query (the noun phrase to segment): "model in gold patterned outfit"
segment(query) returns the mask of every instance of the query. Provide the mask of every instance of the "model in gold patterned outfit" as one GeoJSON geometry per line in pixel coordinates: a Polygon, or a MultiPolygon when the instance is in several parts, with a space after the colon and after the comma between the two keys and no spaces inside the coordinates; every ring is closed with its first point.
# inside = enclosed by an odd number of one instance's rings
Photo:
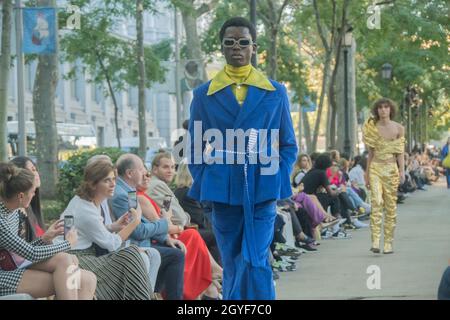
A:
{"type": "Polygon", "coordinates": [[[366,183],[370,191],[372,211],[370,221],[371,235],[372,245],[370,250],[375,253],[380,253],[380,244],[383,214],[384,208],[386,212],[384,219],[384,248],[383,253],[388,254],[393,252],[393,246],[394,232],[396,224],[397,192],[399,184],[404,182],[404,146],[405,142],[403,126],[391,120],[395,114],[395,106],[394,102],[387,98],[383,98],[376,101],[372,109],[372,117],[367,120],[363,128],[363,139],[369,151],[368,162],[366,174],[366,183]]]}

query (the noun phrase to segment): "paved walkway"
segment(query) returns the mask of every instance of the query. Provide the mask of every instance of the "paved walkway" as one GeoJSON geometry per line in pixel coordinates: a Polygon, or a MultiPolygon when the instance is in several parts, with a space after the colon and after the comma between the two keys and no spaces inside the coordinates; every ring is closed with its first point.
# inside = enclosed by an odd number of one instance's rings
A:
{"type": "Polygon", "coordinates": [[[301,256],[297,265],[297,271],[281,273],[276,286],[277,299],[436,299],[438,286],[443,272],[449,263],[450,253],[450,190],[446,189],[445,182],[441,180],[432,186],[428,186],[428,191],[417,191],[402,204],[398,208],[398,217],[394,245],[394,255],[373,254],[369,251],[370,245],[370,233],[368,229],[352,231],[352,240],[322,240],[317,252],[305,254],[301,256]],[[380,289],[369,290],[367,286],[367,280],[374,272],[367,273],[367,268],[372,265],[378,266],[380,271],[380,289]]]}

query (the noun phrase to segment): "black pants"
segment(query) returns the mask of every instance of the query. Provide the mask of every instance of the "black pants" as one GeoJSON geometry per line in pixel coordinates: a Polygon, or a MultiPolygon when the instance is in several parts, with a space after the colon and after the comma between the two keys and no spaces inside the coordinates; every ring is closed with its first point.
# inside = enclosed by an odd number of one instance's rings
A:
{"type": "Polygon", "coordinates": [[[183,300],[184,271],[185,259],[184,253],[179,249],[165,246],[156,245],[152,246],[161,254],[161,264],[158,273],[155,288],[155,292],[161,292],[165,289],[166,298],[169,300],[183,300]]]}
{"type": "Polygon", "coordinates": [[[218,248],[215,236],[212,230],[211,230],[207,228],[203,229],[204,228],[200,228],[198,231],[203,240],[204,240],[207,247],[212,256],[219,265],[222,266],[219,249],[218,248]]]}
{"type": "Polygon", "coordinates": [[[306,210],[302,208],[300,208],[296,211],[296,215],[301,227],[301,228],[306,235],[310,237],[313,237],[313,230],[311,220],[306,210]]]}
{"type": "Polygon", "coordinates": [[[326,193],[317,193],[316,195],[318,199],[325,211],[330,207],[331,214],[335,217],[339,215],[343,218],[345,218],[347,223],[351,223],[350,213],[348,211],[348,206],[352,206],[347,194],[342,192],[338,197],[333,197],[326,193]],[[343,196],[341,195],[346,194],[343,196]]]}

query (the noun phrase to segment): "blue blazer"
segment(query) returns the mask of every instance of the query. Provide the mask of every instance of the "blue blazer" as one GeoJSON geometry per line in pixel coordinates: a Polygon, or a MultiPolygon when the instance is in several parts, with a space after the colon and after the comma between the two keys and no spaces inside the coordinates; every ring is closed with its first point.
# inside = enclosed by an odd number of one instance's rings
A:
{"type": "MultiPolygon", "coordinates": [[[[151,247],[151,240],[155,240],[163,244],[167,240],[168,234],[168,222],[166,219],[162,219],[155,221],[150,221],[142,216],[141,222],[132,233],[130,237],[131,242],[141,247],[151,247]]],[[[124,214],[128,212],[128,191],[137,191],[130,186],[118,176],[114,193],[111,201],[112,212],[116,219],[120,218],[124,214]]]]}
{"type": "MultiPolygon", "coordinates": [[[[212,201],[235,205],[243,205],[245,180],[244,175],[244,164],[229,165],[225,164],[208,164],[203,154],[195,153],[195,146],[200,144],[203,152],[206,144],[202,136],[207,129],[218,129],[223,136],[223,150],[226,150],[226,129],[241,129],[245,131],[252,128],[257,129],[279,129],[279,169],[271,175],[262,175],[260,170],[271,166],[269,164],[257,163],[250,166],[248,181],[252,186],[251,203],[259,203],[269,200],[284,199],[291,196],[290,174],[298,151],[290,111],[288,97],[285,87],[275,81],[270,80],[276,91],[270,91],[249,85],[246,99],[241,107],[237,101],[229,86],[209,96],[207,94],[210,82],[205,83],[194,90],[194,96],[191,105],[189,131],[191,140],[188,144],[188,157],[190,161],[189,168],[194,180],[188,195],[199,201],[212,201]],[[194,121],[201,121],[202,135],[194,135],[194,121]],[[201,157],[199,165],[194,163],[195,157],[201,157]]],[[[267,146],[271,146],[272,141],[269,133],[267,146]]]]}

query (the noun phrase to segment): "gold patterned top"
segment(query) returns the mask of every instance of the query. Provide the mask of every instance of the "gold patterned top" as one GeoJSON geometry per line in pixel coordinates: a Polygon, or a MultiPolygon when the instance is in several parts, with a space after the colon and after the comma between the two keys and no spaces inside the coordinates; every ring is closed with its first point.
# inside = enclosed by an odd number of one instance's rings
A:
{"type": "Polygon", "coordinates": [[[400,154],[404,152],[405,144],[405,138],[401,137],[393,140],[388,140],[379,134],[378,127],[377,129],[375,119],[371,116],[365,123],[363,127],[363,141],[368,147],[373,148],[376,156],[378,160],[384,161],[392,159],[392,155],[400,154]]]}

